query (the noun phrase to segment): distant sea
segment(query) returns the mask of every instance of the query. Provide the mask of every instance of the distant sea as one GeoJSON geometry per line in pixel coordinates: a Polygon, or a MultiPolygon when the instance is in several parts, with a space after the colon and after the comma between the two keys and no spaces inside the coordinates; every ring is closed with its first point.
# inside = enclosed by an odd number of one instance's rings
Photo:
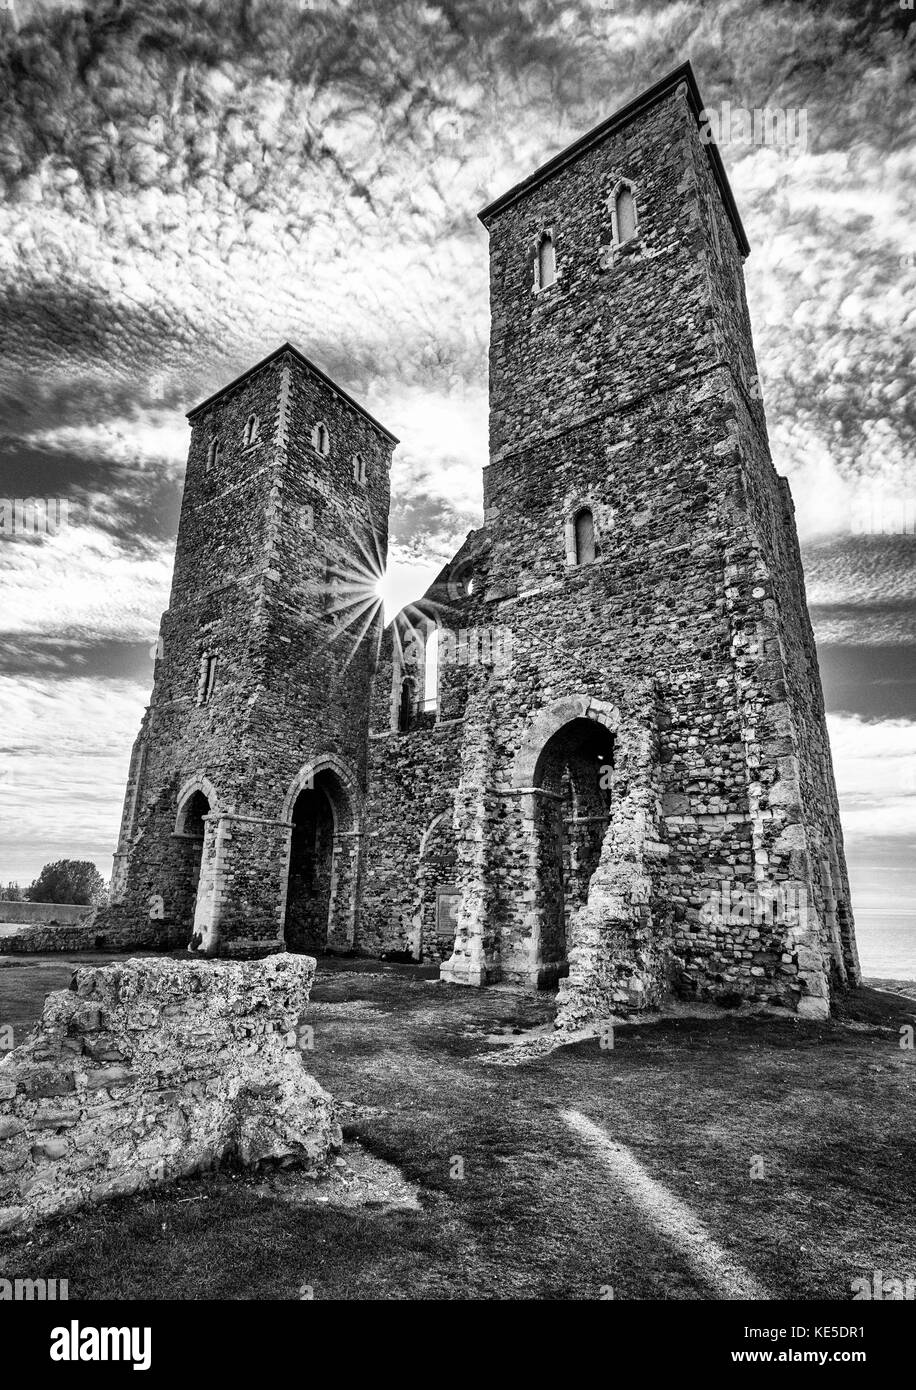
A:
{"type": "Polygon", "coordinates": [[[857,945],[863,976],[916,981],[916,911],[910,910],[854,909],[857,945]]]}

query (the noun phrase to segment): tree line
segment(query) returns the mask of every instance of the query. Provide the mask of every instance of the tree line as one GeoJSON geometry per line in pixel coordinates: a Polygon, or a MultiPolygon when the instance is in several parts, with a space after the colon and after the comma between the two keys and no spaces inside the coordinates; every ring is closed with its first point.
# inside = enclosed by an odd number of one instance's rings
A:
{"type": "Polygon", "coordinates": [[[94,862],[65,859],[46,864],[36,879],[26,887],[12,881],[0,886],[0,900],[10,902],[25,902],[64,903],[80,905],[100,905],[106,900],[107,887],[94,862]]]}

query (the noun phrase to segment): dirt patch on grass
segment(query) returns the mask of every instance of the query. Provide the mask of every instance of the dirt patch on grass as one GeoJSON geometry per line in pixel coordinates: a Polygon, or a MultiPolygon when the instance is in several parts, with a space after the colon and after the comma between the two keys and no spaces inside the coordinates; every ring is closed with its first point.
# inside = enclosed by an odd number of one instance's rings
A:
{"type": "Polygon", "coordinates": [[[372,1208],[380,1212],[402,1210],[417,1211],[421,1209],[419,1188],[405,1180],[398,1167],[375,1156],[354,1142],[345,1143],[342,1154],[335,1160],[327,1177],[312,1179],[293,1169],[277,1172],[253,1189],[257,1196],[274,1197],[292,1204],[326,1205],[343,1209],[372,1208]]]}

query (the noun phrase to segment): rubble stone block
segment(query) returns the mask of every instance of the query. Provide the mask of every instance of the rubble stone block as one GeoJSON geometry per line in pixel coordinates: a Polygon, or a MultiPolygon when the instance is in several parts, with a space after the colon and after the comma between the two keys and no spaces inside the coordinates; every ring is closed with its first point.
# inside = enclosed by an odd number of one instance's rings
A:
{"type": "Polygon", "coordinates": [[[149,1185],[180,1159],[183,1172],[210,1167],[230,1155],[251,1166],[269,1160],[292,1160],[319,1172],[342,1140],[331,1099],[305,1070],[302,1052],[288,1050],[283,1041],[307,1005],[316,962],[311,957],[283,955],[246,963],[144,958],[77,972],[77,991],[49,995],[38,1027],[23,1044],[0,1061],[0,1085],[6,1072],[26,1082],[24,1089],[0,1100],[0,1172],[3,1176],[1,1221],[13,1226],[149,1185]],[[132,1049],[133,1067],[92,1066],[90,1060],[67,1053],[56,1021],[77,999],[91,996],[99,1001],[101,1034],[114,1052],[132,1049]],[[193,1014],[199,1004],[207,1017],[212,1050],[206,1061],[206,1082],[189,1074],[186,1063],[187,1010],[193,1014]],[[131,1027],[136,1010],[154,1010],[160,1023],[139,1031],[131,1027]],[[45,1105],[49,1075],[70,1102],[45,1105]],[[57,1046],[53,1069],[34,1059],[57,1046]],[[164,1072],[174,1079],[166,1089],[161,1084],[164,1072]]]}

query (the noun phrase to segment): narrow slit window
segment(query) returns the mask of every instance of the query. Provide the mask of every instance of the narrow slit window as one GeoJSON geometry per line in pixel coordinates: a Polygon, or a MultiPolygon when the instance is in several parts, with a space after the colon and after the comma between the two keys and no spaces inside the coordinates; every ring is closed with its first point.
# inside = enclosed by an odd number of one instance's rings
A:
{"type": "Polygon", "coordinates": [[[582,565],[590,563],[596,558],[595,536],[593,515],[590,509],[582,509],[575,518],[575,545],[576,565],[582,565]]]}
{"type": "Polygon", "coordinates": [[[399,732],[406,732],[410,731],[415,699],[415,687],[412,678],[404,678],[401,683],[398,710],[397,728],[399,732]]]}
{"type": "Polygon", "coordinates": [[[436,711],[438,700],[439,629],[434,627],[428,632],[425,650],[424,686],[424,694],[423,707],[424,711],[436,711]]]}
{"type": "Polygon", "coordinates": [[[625,186],[619,189],[615,201],[616,227],[616,239],[619,245],[630,241],[636,234],[636,210],[635,201],[632,191],[625,186]]]}
{"type": "Polygon", "coordinates": [[[320,455],[325,456],[329,453],[330,447],[330,437],[328,429],[326,425],[323,421],[319,421],[313,428],[312,433],[312,446],[320,455]]]}
{"type": "Polygon", "coordinates": [[[257,442],[260,434],[260,421],[258,415],[252,414],[247,419],[243,435],[244,445],[247,447],[257,442]]]}
{"type": "Polygon", "coordinates": [[[207,471],[216,466],[219,462],[221,450],[221,443],[219,437],[213,437],[209,444],[207,456],[207,471]]]}
{"type": "Polygon", "coordinates": [[[539,242],[537,261],[537,275],[538,289],[546,289],[556,281],[556,259],[553,238],[549,233],[545,233],[539,242]]]}

